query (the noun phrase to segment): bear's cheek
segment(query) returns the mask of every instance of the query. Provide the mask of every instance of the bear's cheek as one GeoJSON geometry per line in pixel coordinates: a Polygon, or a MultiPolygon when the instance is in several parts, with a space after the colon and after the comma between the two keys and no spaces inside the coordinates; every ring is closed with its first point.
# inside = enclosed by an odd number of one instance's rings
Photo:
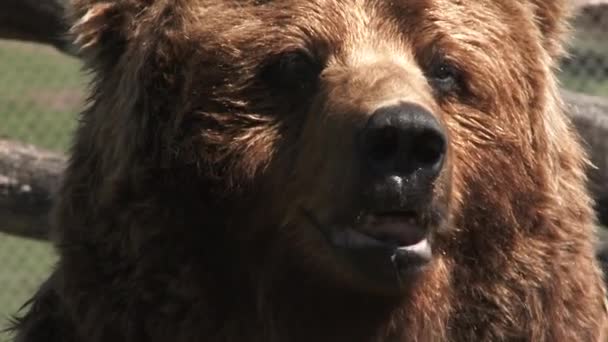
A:
{"type": "Polygon", "coordinates": [[[471,222],[471,215],[481,215],[488,210],[496,216],[510,216],[509,207],[527,198],[540,183],[537,176],[538,166],[530,152],[530,143],[527,139],[531,131],[528,120],[524,118],[513,119],[514,113],[528,113],[526,109],[517,109],[510,107],[498,109],[489,104],[480,108],[469,106],[461,106],[450,108],[445,116],[450,135],[450,151],[452,168],[451,183],[450,212],[454,222],[471,222]],[[474,208],[470,203],[483,203],[474,208]]]}
{"type": "MultiPolygon", "coordinates": [[[[352,138],[346,132],[330,134],[327,127],[319,126],[315,129],[307,130],[303,128],[298,134],[290,131],[283,131],[279,138],[272,147],[273,152],[266,167],[256,181],[260,192],[255,198],[265,198],[257,204],[266,207],[265,214],[265,219],[281,224],[288,222],[295,225],[303,219],[302,214],[304,210],[314,210],[324,217],[335,215],[340,212],[349,211],[353,206],[353,200],[356,196],[359,177],[356,162],[353,157],[352,138]]],[[[349,130],[344,127],[343,131],[349,130]]]]}

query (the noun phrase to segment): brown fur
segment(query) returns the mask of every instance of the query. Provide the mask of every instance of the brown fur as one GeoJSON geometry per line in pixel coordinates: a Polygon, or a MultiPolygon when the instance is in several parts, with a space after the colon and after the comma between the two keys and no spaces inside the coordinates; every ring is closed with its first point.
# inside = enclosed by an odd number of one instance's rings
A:
{"type": "Polygon", "coordinates": [[[552,69],[560,53],[566,12],[563,0],[399,0],[395,1],[341,0],[238,1],[234,0],[73,0],[73,15],[78,21],[73,30],[95,76],[90,105],[83,115],[56,213],[57,244],[61,259],[53,279],[35,298],[36,307],[20,323],[18,341],[352,341],[598,341],[606,316],[602,278],[593,257],[593,214],[585,187],[584,154],[562,110],[552,69]],[[449,132],[448,162],[436,186],[435,197],[447,206],[446,224],[435,234],[434,259],[423,275],[399,295],[370,291],[362,281],[338,266],[324,248],[300,209],[312,210],[324,221],[340,216],[351,205],[359,184],[351,136],[378,105],[399,101],[415,102],[431,109],[449,132]],[[260,67],[281,52],[302,48],[324,62],[318,88],[287,93],[271,90],[259,80],[260,67]],[[433,94],[423,68],[436,50],[443,50],[464,75],[467,88],[442,100],[433,94]]]}

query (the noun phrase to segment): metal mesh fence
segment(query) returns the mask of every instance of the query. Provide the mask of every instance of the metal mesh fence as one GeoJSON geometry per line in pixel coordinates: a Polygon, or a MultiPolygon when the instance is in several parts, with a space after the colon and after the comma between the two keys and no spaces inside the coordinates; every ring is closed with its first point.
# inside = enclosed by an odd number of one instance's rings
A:
{"type": "MultiPolygon", "coordinates": [[[[80,71],[81,64],[78,60],[64,55],[48,47],[32,44],[4,41],[0,41],[0,137],[15,139],[57,151],[65,151],[69,145],[77,111],[82,107],[88,78],[80,71]]],[[[565,88],[590,94],[608,97],[608,6],[593,6],[582,11],[575,22],[575,38],[570,48],[571,57],[563,61],[560,76],[562,84],[565,88]]],[[[0,317],[0,322],[16,311],[48,273],[56,259],[52,249],[48,244],[9,236],[0,233],[0,317]]],[[[9,339],[0,333],[0,342],[9,339]]]]}
{"type": "Polygon", "coordinates": [[[574,24],[575,30],[573,39],[569,49],[569,57],[562,61],[560,77],[563,85],[567,88],[577,91],[594,95],[604,96],[608,97],[608,5],[592,6],[583,9],[575,19],[574,24]]]}

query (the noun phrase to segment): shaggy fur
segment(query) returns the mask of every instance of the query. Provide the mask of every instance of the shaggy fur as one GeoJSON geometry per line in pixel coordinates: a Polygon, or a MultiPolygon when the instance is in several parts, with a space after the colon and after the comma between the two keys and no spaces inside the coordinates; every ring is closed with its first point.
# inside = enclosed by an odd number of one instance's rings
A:
{"type": "Polygon", "coordinates": [[[602,278],[593,256],[593,216],[585,185],[585,156],[562,110],[552,69],[561,51],[566,11],[564,0],[265,0],[73,0],[73,32],[94,76],[89,107],[83,114],[55,214],[56,238],[60,261],[54,274],[36,295],[30,310],[16,326],[18,342],[185,341],[332,341],[599,341],[606,316],[602,278]],[[346,211],[360,186],[351,137],[378,105],[396,100],[414,102],[432,110],[449,134],[448,159],[433,195],[446,206],[445,223],[434,235],[434,258],[422,275],[399,294],[374,291],[339,266],[320,242],[302,207],[326,221],[346,211]],[[300,49],[319,61],[318,77],[298,79],[294,88],[268,85],[278,76],[265,72],[281,55],[300,49]],[[439,54],[462,72],[458,91],[442,96],[431,88],[428,67],[439,54]]]}

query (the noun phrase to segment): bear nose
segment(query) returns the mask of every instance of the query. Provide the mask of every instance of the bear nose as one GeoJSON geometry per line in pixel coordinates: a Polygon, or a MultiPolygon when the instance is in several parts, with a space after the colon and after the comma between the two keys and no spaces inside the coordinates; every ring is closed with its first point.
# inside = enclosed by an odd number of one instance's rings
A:
{"type": "Polygon", "coordinates": [[[374,173],[382,175],[395,175],[404,176],[415,172],[427,180],[434,180],[438,175],[441,169],[446,151],[447,137],[437,119],[427,110],[420,106],[408,103],[399,105],[379,108],[372,114],[360,135],[359,149],[366,164],[374,173]]]}

